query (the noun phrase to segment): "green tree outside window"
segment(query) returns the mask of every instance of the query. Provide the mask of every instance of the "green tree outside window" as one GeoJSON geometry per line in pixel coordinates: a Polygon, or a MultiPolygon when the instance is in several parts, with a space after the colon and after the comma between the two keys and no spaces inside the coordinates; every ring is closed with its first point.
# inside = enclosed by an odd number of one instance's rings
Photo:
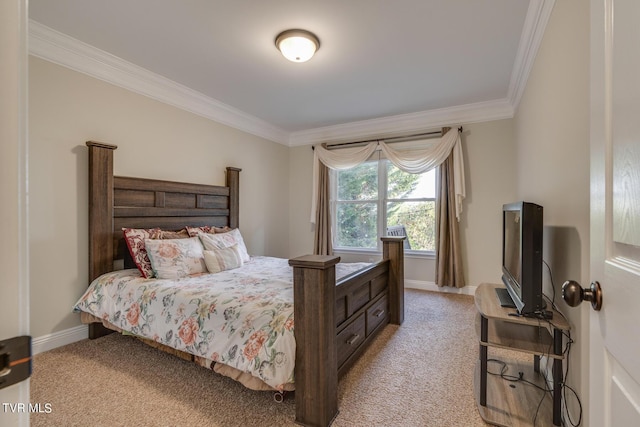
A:
{"type": "Polygon", "coordinates": [[[336,195],[334,215],[334,244],[336,248],[359,248],[374,249],[378,248],[379,236],[385,235],[387,226],[401,225],[405,227],[411,250],[422,251],[435,251],[435,171],[418,174],[410,174],[400,170],[386,159],[361,164],[354,168],[336,173],[336,195]],[[380,219],[379,214],[385,214],[380,219]]]}

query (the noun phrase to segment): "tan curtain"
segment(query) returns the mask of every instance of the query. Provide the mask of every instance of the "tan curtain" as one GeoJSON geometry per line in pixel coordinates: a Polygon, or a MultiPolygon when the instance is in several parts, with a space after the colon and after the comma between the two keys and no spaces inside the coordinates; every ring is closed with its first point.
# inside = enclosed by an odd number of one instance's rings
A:
{"type": "MultiPolygon", "coordinates": [[[[455,161],[452,152],[445,161],[439,165],[436,201],[436,284],[441,287],[446,286],[460,288],[465,286],[459,235],[458,218],[456,218],[456,195],[454,189],[454,167],[455,161]]],[[[443,133],[450,129],[444,128],[443,133]]]]}
{"type": "Polygon", "coordinates": [[[317,208],[315,218],[314,254],[319,255],[332,255],[333,250],[332,245],[330,219],[330,199],[329,168],[320,162],[318,166],[318,190],[317,208]]]}
{"type": "Polygon", "coordinates": [[[311,215],[310,219],[311,223],[315,223],[316,218],[317,206],[320,197],[318,193],[320,187],[319,182],[320,165],[322,164],[334,170],[344,170],[352,168],[367,160],[374,152],[377,146],[377,142],[372,142],[362,147],[346,148],[334,151],[328,150],[325,143],[314,147],[313,174],[313,178],[311,204],[311,215]]]}

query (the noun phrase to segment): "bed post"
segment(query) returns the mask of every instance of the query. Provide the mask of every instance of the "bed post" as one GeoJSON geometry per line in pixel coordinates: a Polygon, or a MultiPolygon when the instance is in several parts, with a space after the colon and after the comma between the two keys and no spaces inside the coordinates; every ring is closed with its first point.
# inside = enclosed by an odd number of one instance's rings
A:
{"type": "Polygon", "coordinates": [[[113,270],[113,152],[118,146],[89,141],[85,144],[89,147],[89,278],[90,282],[102,274],[113,270]]]}
{"type": "Polygon", "coordinates": [[[294,311],[296,350],[295,377],[296,422],[303,425],[322,427],[329,426],[337,414],[337,392],[338,380],[335,313],[336,302],[335,297],[336,284],[335,275],[335,266],[340,260],[338,256],[308,255],[288,260],[294,271],[294,311]]]}
{"type": "Polygon", "coordinates": [[[390,323],[400,325],[404,322],[404,241],[406,237],[402,236],[396,237],[381,237],[383,244],[383,260],[390,260],[389,271],[389,297],[390,323]]]}
{"type": "MultiPolygon", "coordinates": [[[[89,230],[88,236],[89,240],[89,283],[102,274],[113,270],[113,256],[114,252],[113,243],[113,153],[117,146],[88,140],[87,144],[89,151],[89,230]]],[[[90,323],[89,328],[89,338],[97,338],[111,332],[98,323],[90,323]]]]}
{"type": "Polygon", "coordinates": [[[229,228],[239,228],[239,173],[241,169],[233,167],[227,167],[226,180],[226,186],[229,187],[229,228]]]}

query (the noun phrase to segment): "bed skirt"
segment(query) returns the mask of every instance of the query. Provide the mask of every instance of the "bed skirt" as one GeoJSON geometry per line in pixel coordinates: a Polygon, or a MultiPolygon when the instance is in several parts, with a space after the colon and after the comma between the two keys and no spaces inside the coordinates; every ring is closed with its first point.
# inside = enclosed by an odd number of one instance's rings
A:
{"type": "Polygon", "coordinates": [[[252,375],[222,363],[216,362],[210,359],[190,354],[170,347],[152,340],[129,333],[104,320],[85,312],[80,312],[82,324],[100,323],[107,328],[125,335],[133,336],[144,343],[150,346],[180,358],[184,360],[193,362],[203,367],[230,378],[240,383],[247,388],[256,391],[292,391],[296,388],[293,383],[285,384],[283,390],[276,390],[258,378],[252,375]]]}

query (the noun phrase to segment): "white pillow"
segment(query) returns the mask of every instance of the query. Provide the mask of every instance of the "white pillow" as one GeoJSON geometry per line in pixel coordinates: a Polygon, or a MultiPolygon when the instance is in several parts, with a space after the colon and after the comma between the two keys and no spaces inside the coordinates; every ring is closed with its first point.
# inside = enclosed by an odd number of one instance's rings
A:
{"type": "Polygon", "coordinates": [[[247,262],[250,261],[250,257],[247,251],[246,247],[239,229],[234,229],[228,232],[212,234],[206,233],[200,233],[198,234],[204,246],[205,250],[209,250],[224,249],[236,245],[239,253],[243,262],[247,262]]]}
{"type": "Polygon", "coordinates": [[[210,273],[215,273],[240,267],[243,265],[243,261],[238,249],[238,245],[236,244],[223,249],[205,250],[204,253],[204,259],[207,268],[210,273]]]}
{"type": "Polygon", "coordinates": [[[197,237],[183,239],[167,239],[161,240],[145,239],[145,245],[155,277],[162,279],[175,279],[188,276],[194,274],[207,272],[204,257],[202,245],[197,237]]]}

